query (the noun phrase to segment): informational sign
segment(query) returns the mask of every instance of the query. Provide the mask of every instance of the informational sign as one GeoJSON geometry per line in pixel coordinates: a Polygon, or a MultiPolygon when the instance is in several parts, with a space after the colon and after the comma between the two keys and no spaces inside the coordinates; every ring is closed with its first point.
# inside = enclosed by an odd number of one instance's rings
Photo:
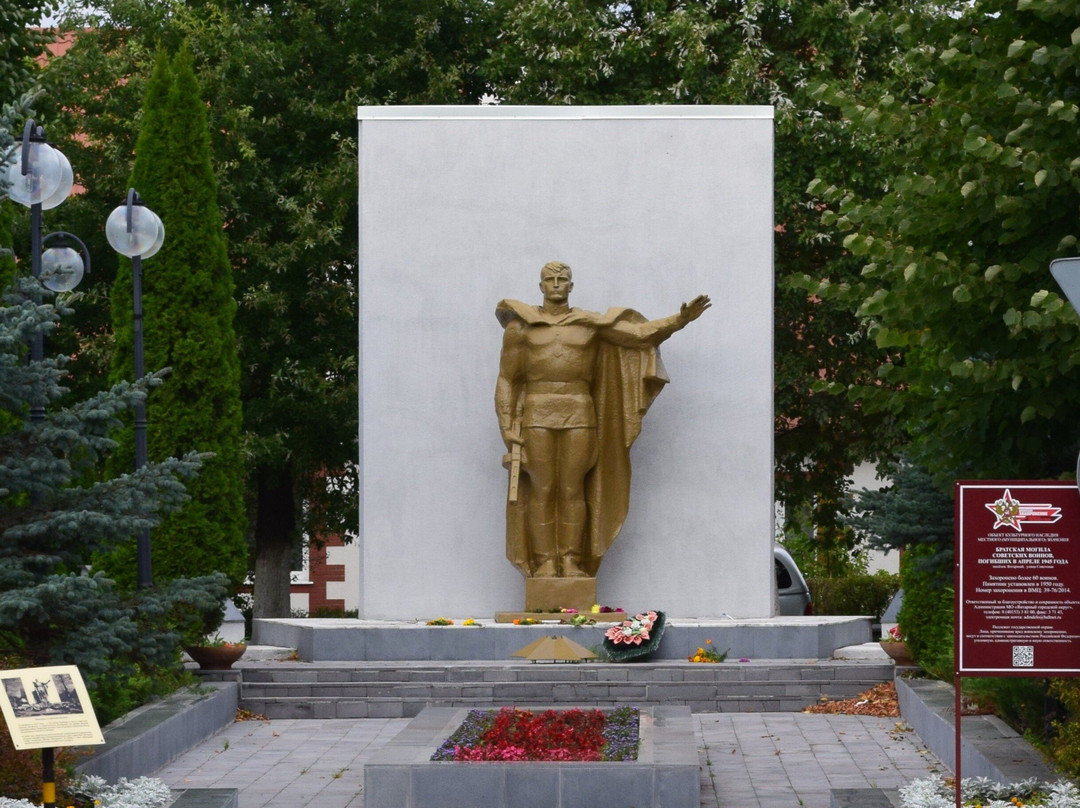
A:
{"type": "Polygon", "coordinates": [[[96,745],[105,743],[78,667],[69,665],[8,670],[0,671],[2,690],[0,706],[16,750],[43,748],[96,745]]]}
{"type": "Polygon", "coordinates": [[[1073,481],[962,481],[956,483],[956,590],[957,674],[981,676],[1010,675],[1025,676],[1080,675],[1080,493],[1073,481]]]}

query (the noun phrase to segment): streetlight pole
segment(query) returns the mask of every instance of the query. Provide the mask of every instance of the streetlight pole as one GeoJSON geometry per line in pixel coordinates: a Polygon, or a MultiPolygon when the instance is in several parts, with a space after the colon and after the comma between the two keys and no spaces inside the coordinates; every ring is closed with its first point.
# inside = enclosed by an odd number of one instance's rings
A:
{"type": "MultiPolygon", "coordinates": [[[[31,218],[31,276],[53,291],[69,291],[75,287],[89,268],[89,255],[84,244],[76,237],[68,233],[55,233],[43,236],[42,211],[58,206],[67,198],[73,186],[73,172],[66,157],[48,144],[42,127],[30,118],[24,128],[21,146],[17,159],[7,166],[8,196],[15,202],[29,207],[31,218]],[[44,244],[55,236],[76,241],[81,249],[81,255],[66,245],[43,251],[44,244]]],[[[56,799],[55,776],[55,749],[47,746],[42,751],[42,808],[54,808],[56,799]]],[[[30,342],[30,362],[41,362],[44,358],[44,333],[39,329],[33,335],[30,342]]],[[[43,395],[31,402],[30,423],[42,423],[45,418],[45,400],[43,395]]],[[[39,290],[34,289],[35,303],[40,302],[39,290]]],[[[39,499],[32,492],[31,501],[39,499]]]]}
{"type": "MultiPolygon", "coordinates": [[[[164,227],[159,217],[143,204],[135,189],[130,188],[124,204],[114,209],[106,223],[106,236],[113,249],[131,259],[133,283],[133,350],[134,376],[136,381],[145,376],[144,361],[142,285],[142,259],[151,257],[160,249],[164,240],[164,227]]],[[[151,546],[149,529],[141,529],[136,537],[137,565],[137,584],[140,589],[149,588],[152,584],[151,546]]],[[[148,463],[146,406],[144,401],[134,405],[135,469],[139,470],[148,463]]]]}
{"type": "MultiPolygon", "coordinates": [[[[43,127],[30,118],[25,124],[20,147],[16,159],[7,166],[8,194],[12,200],[29,208],[31,219],[31,244],[30,259],[32,276],[54,291],[67,291],[75,287],[89,267],[89,256],[84,244],[71,234],[62,234],[78,243],[81,248],[81,256],[68,248],[62,259],[52,250],[42,250],[46,241],[61,234],[43,236],[42,212],[57,206],[67,198],[73,186],[73,173],[69,162],[63,153],[48,144],[43,127]],[[57,279],[53,273],[58,271],[65,273],[70,284],[57,285],[57,279]],[[51,271],[43,277],[43,265],[47,265],[51,271]]],[[[37,331],[30,340],[30,362],[41,362],[44,357],[43,332],[37,331]]],[[[45,415],[44,400],[31,402],[30,422],[42,422],[45,415]]]]}

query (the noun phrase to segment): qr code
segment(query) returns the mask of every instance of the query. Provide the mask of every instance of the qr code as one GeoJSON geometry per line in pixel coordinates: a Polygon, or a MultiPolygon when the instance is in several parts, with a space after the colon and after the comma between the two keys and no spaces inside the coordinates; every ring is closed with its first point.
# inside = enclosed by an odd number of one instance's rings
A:
{"type": "Polygon", "coordinates": [[[1034,651],[1033,646],[1013,646],[1012,650],[1013,664],[1014,667],[1030,667],[1034,666],[1034,651]]]}

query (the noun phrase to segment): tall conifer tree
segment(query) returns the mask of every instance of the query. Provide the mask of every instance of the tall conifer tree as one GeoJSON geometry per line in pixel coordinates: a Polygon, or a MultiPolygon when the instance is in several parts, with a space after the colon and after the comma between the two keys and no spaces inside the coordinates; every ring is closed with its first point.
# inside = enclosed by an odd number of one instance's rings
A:
{"type": "MultiPolygon", "coordinates": [[[[170,382],[148,399],[148,447],[151,461],[196,451],[213,454],[189,489],[191,501],[155,531],[152,544],[153,573],[156,580],[214,571],[224,571],[235,585],[247,572],[242,470],[240,452],[241,416],[237,346],[234,328],[233,279],[217,196],[206,110],[201,98],[190,54],[185,46],[173,57],[160,54],[146,92],[130,185],[163,220],[167,234],[161,251],[143,264],[143,298],[146,368],[171,368],[170,382]]],[[[116,343],[112,369],[114,380],[133,376],[133,298],[131,262],[122,260],[111,295],[116,343]]],[[[135,569],[127,560],[117,566],[118,574],[135,569]]],[[[123,442],[127,448],[133,443],[130,433],[123,442]]],[[[124,451],[125,463],[133,455],[124,451]]]]}
{"type": "Polygon", "coordinates": [[[93,557],[130,544],[133,533],[159,524],[161,514],[181,506],[186,499],[182,479],[191,480],[201,461],[194,451],[103,481],[96,474],[99,461],[116,447],[109,435],[124,413],[161,381],[152,375],[136,383],[125,381],[89,398],[73,401],[66,395],[66,355],[28,362],[26,345],[34,333],[54,334],[61,311],[40,298],[47,297],[36,280],[24,277],[0,296],[0,657],[18,665],[77,664],[87,678],[99,718],[110,720],[137,698],[166,680],[165,672],[177,665],[179,645],[201,636],[225,593],[224,576],[180,577],[152,589],[127,594],[114,587],[111,576],[89,566],[93,557]],[[34,404],[46,407],[43,420],[30,420],[27,415],[34,404]]]}

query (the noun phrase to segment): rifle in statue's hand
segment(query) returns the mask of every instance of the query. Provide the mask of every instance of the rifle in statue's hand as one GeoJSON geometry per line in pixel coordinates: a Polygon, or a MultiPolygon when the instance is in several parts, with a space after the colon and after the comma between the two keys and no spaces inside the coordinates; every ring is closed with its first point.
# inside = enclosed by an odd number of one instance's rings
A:
{"type": "Polygon", "coordinates": [[[508,504],[517,504],[518,497],[522,456],[521,431],[522,410],[519,406],[513,425],[513,433],[520,441],[512,443],[509,453],[503,457],[503,466],[509,469],[509,477],[507,499],[508,504]]]}
{"type": "Polygon", "coordinates": [[[507,499],[510,504],[517,504],[520,477],[521,459],[521,444],[514,444],[510,453],[510,461],[508,491],[507,499]]]}

